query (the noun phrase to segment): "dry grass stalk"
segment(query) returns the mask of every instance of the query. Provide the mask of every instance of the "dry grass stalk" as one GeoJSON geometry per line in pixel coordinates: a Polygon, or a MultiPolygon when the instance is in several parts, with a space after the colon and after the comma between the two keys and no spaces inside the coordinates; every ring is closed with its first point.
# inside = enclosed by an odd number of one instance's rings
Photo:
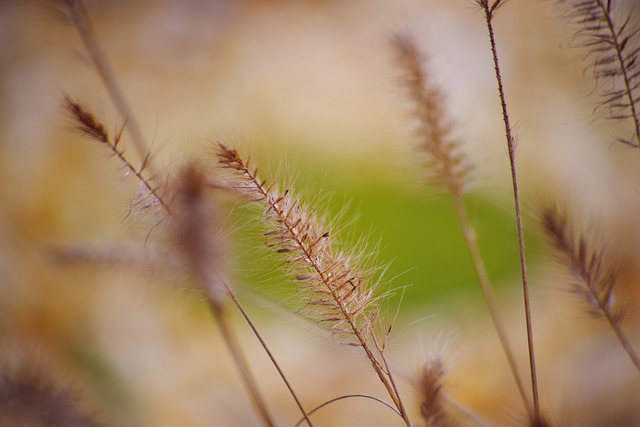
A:
{"type": "Polygon", "coordinates": [[[605,318],[635,366],[640,372],[640,359],[623,331],[621,326],[625,316],[625,299],[619,295],[619,277],[620,273],[615,255],[606,248],[596,244],[584,234],[574,230],[566,215],[560,213],[554,208],[545,208],[541,214],[541,221],[543,228],[558,259],[562,264],[567,266],[573,278],[570,288],[571,292],[578,296],[585,304],[589,314],[598,318],[605,318]]]}
{"type": "Polygon", "coordinates": [[[519,184],[517,176],[516,159],[516,144],[513,134],[508,110],[496,43],[493,22],[496,11],[508,1],[502,0],[476,0],[477,4],[484,13],[493,61],[498,92],[502,113],[510,165],[514,200],[514,205],[520,262],[523,291],[527,337],[530,373],[533,402],[533,414],[530,414],[535,423],[542,419],[540,407],[533,332],[529,287],[527,273],[527,266],[522,219],[519,184]]]}
{"type": "Polygon", "coordinates": [[[299,425],[305,422],[310,427],[314,427],[310,417],[313,411],[307,411],[303,406],[293,387],[287,378],[277,359],[258,330],[255,324],[233,291],[227,285],[227,293],[233,302],[260,343],[260,344],[277,371],[302,414],[302,420],[296,424],[299,425]]]}
{"type": "Polygon", "coordinates": [[[577,34],[588,51],[592,60],[593,73],[601,93],[601,105],[599,109],[607,118],[615,120],[633,120],[633,136],[629,139],[620,139],[620,141],[640,148],[640,65],[638,61],[640,50],[640,28],[634,26],[630,15],[620,20],[618,14],[618,0],[557,0],[567,8],[569,19],[579,25],[577,34]]]}
{"type": "Polygon", "coordinates": [[[126,124],[127,129],[131,136],[135,148],[143,162],[147,162],[150,153],[140,128],[127,102],[123,92],[100,45],[95,37],[93,27],[85,6],[83,0],[65,0],[62,2],[65,6],[69,19],[77,30],[96,70],[123,120],[126,124]]]}
{"type": "Polygon", "coordinates": [[[398,54],[400,66],[404,72],[407,91],[415,106],[416,116],[420,125],[416,136],[420,141],[420,147],[428,159],[427,166],[431,173],[431,181],[445,188],[451,194],[464,237],[495,328],[522,400],[525,406],[531,408],[525,389],[497,302],[478,244],[475,230],[471,224],[463,197],[463,192],[466,187],[471,163],[466,157],[458,141],[452,137],[452,125],[448,123],[444,106],[445,97],[439,86],[432,83],[424,65],[423,55],[419,50],[414,39],[407,35],[397,35],[393,40],[393,44],[398,54]]]}
{"type": "MultiPolygon", "coordinates": [[[[393,411],[398,415],[401,416],[401,415],[395,407],[384,401],[376,397],[370,395],[360,394],[350,394],[348,395],[344,395],[333,398],[317,406],[309,411],[309,415],[313,414],[317,412],[322,409],[341,401],[355,399],[364,399],[372,401],[384,406],[393,411]]],[[[298,427],[305,420],[303,419],[295,423],[294,427],[298,427]]]]}
{"type": "Polygon", "coordinates": [[[264,220],[271,228],[266,234],[266,246],[286,257],[286,263],[307,304],[321,314],[320,322],[329,326],[333,334],[348,344],[361,347],[407,425],[411,425],[383,352],[384,347],[374,335],[378,314],[374,289],[368,285],[362,269],[355,265],[353,258],[336,251],[328,230],[313,211],[305,207],[287,190],[280,192],[274,184],[269,184],[258,177],[257,171],[241,158],[237,151],[219,141],[216,152],[220,166],[232,171],[229,186],[252,201],[261,203],[264,208],[264,220]]]}

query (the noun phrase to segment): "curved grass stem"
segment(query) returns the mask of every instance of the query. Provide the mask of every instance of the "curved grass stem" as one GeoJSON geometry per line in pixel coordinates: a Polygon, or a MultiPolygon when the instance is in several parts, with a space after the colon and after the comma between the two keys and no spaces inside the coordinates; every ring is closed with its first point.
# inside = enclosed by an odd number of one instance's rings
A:
{"type": "Polygon", "coordinates": [[[236,365],[239,370],[249,395],[265,427],[274,427],[275,425],[268,410],[265,402],[258,389],[254,378],[250,370],[249,365],[241,349],[237,339],[229,322],[227,314],[223,307],[215,303],[213,300],[209,299],[209,305],[220,331],[236,365]]]}
{"type": "Polygon", "coordinates": [[[476,234],[469,220],[468,213],[462,195],[458,193],[453,193],[453,200],[454,204],[463,232],[465,241],[471,257],[477,277],[482,289],[483,295],[501,344],[520,395],[525,406],[528,412],[532,412],[531,404],[524,387],[524,383],[518,370],[514,353],[507,335],[505,325],[500,313],[496,299],[491,284],[477,241],[476,234]]]}
{"type": "Polygon", "coordinates": [[[303,407],[301,402],[287,378],[284,373],[279,364],[253,322],[233,291],[229,286],[226,286],[226,290],[229,297],[238,309],[256,337],[259,341],[261,346],[264,350],[280,376],[302,414],[303,418],[301,422],[305,421],[309,427],[314,427],[309,417],[309,413],[303,407]]]}

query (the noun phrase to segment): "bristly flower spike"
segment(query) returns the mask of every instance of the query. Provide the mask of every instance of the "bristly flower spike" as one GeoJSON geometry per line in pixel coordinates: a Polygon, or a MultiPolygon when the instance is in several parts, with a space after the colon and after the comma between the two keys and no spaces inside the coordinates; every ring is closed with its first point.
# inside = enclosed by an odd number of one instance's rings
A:
{"type": "Polygon", "coordinates": [[[626,312],[624,303],[625,299],[619,296],[619,277],[620,273],[615,256],[606,248],[593,243],[585,234],[576,232],[570,224],[566,214],[560,213],[557,208],[547,207],[542,210],[540,217],[543,228],[554,251],[558,260],[569,269],[573,278],[570,290],[580,298],[586,305],[587,311],[594,317],[605,318],[636,368],[640,373],[640,359],[623,331],[621,326],[626,312]]]}
{"type": "Polygon", "coordinates": [[[362,267],[358,266],[354,258],[337,251],[326,225],[322,222],[313,209],[309,209],[296,199],[290,190],[280,191],[275,184],[270,184],[258,177],[257,169],[253,168],[234,150],[219,140],[215,148],[219,164],[231,172],[228,187],[253,202],[262,204],[263,218],[269,229],[265,234],[267,247],[284,257],[291,276],[299,285],[299,290],[306,304],[320,315],[319,321],[328,326],[334,335],[348,344],[362,348],[407,426],[412,426],[409,418],[380,345],[374,333],[378,318],[378,310],[376,298],[362,267]]]}
{"type": "Polygon", "coordinates": [[[593,73],[601,93],[601,105],[598,109],[609,119],[618,120],[631,120],[633,124],[633,142],[621,137],[618,141],[640,148],[640,29],[630,15],[620,21],[617,16],[618,2],[614,0],[558,0],[560,4],[566,7],[568,18],[578,25],[577,34],[588,51],[592,60],[593,73]]]}
{"type": "Polygon", "coordinates": [[[421,151],[427,156],[427,167],[430,173],[429,180],[448,191],[451,196],[476,273],[493,323],[523,403],[531,411],[530,404],[506,330],[478,244],[475,231],[470,221],[463,195],[471,168],[471,163],[463,151],[460,141],[452,137],[452,126],[448,121],[444,105],[445,97],[440,87],[432,82],[424,64],[424,58],[413,38],[408,35],[398,35],[392,40],[397,53],[400,67],[405,75],[405,85],[408,93],[414,104],[415,114],[419,124],[417,135],[421,151]]]}
{"type": "MultiPolygon", "coordinates": [[[[149,153],[138,168],[129,160],[120,144],[122,133],[121,129],[114,138],[110,137],[103,123],[97,119],[95,115],[68,95],[63,96],[63,105],[70,116],[76,130],[82,135],[107,147],[120,162],[120,168],[128,170],[124,176],[134,175],[140,183],[141,189],[131,204],[131,208],[136,207],[141,210],[146,210],[157,207],[162,214],[171,218],[174,214],[161,193],[161,188],[153,184],[146,176],[146,170],[151,158],[149,153]]],[[[159,223],[167,217],[163,216],[159,223]]]]}

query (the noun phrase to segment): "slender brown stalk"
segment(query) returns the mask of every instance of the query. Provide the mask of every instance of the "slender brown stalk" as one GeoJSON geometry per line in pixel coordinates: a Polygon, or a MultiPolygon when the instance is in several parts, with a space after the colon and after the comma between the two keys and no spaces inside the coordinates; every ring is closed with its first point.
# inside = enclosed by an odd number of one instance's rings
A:
{"type": "Polygon", "coordinates": [[[476,235],[469,219],[463,196],[471,167],[469,161],[461,150],[460,143],[452,135],[451,125],[447,123],[444,102],[444,95],[438,86],[430,82],[429,76],[423,63],[424,59],[413,38],[406,35],[397,35],[392,41],[398,54],[400,65],[405,74],[405,83],[409,95],[413,100],[419,125],[417,136],[422,150],[426,157],[430,174],[429,181],[445,189],[451,196],[463,233],[487,306],[521,398],[528,411],[533,411],[525,389],[497,302],[478,245],[476,235]]]}
{"type": "MultiPolygon", "coordinates": [[[[333,398],[317,406],[310,411],[309,414],[310,415],[325,407],[337,402],[348,399],[358,398],[370,400],[376,402],[385,406],[396,413],[396,414],[401,415],[395,407],[384,401],[380,399],[373,396],[360,394],[350,394],[333,398]]],[[[304,418],[296,423],[294,427],[301,425],[304,420],[304,418]]]]}
{"type": "Polygon", "coordinates": [[[636,368],[640,373],[640,359],[621,327],[622,322],[626,313],[625,300],[619,294],[619,269],[614,260],[615,256],[609,252],[607,248],[594,249],[594,245],[583,232],[576,234],[570,225],[566,215],[560,214],[555,208],[545,208],[541,215],[541,222],[559,261],[568,266],[575,281],[571,286],[571,291],[583,300],[589,313],[595,317],[606,319],[623,348],[636,368]]]}
{"type": "Polygon", "coordinates": [[[615,322],[615,320],[607,316],[607,320],[621,344],[631,360],[638,372],[640,372],[640,358],[624,332],[623,332],[619,323],[615,322]]]}
{"type": "Polygon", "coordinates": [[[471,257],[478,280],[481,285],[484,298],[487,305],[495,328],[502,346],[519,393],[524,404],[529,412],[532,410],[530,401],[525,390],[524,383],[520,375],[514,353],[507,334],[504,322],[501,316],[496,298],[493,292],[491,284],[478,244],[475,231],[472,226],[469,220],[467,210],[463,198],[459,195],[454,195],[453,199],[457,215],[462,228],[465,241],[471,257]]]}
{"type": "Polygon", "coordinates": [[[145,139],[135,118],[127,102],[123,92],[100,45],[95,36],[92,23],[86,10],[83,0],[65,0],[71,21],[77,30],[95,68],[118,111],[125,123],[134,145],[145,166],[154,167],[147,161],[150,155],[145,139]]]}
{"type": "Polygon", "coordinates": [[[245,357],[241,350],[240,346],[229,321],[226,311],[222,310],[209,300],[212,313],[216,321],[234,361],[240,372],[246,387],[254,405],[264,425],[270,427],[275,426],[270,415],[265,402],[257,388],[257,386],[245,357]]]}
{"type": "Polygon", "coordinates": [[[408,414],[394,384],[382,352],[375,353],[377,347],[371,337],[377,320],[378,312],[372,289],[366,286],[362,269],[353,265],[354,259],[336,251],[325,226],[313,211],[302,206],[287,190],[281,193],[274,184],[270,185],[258,178],[257,171],[241,158],[236,150],[218,141],[216,154],[220,165],[232,172],[229,187],[253,201],[263,204],[265,220],[271,229],[265,234],[267,247],[286,257],[286,264],[294,279],[300,284],[299,289],[309,306],[314,307],[321,316],[319,322],[328,325],[335,336],[344,340],[347,344],[361,347],[407,426],[411,425],[408,414]]]}
{"type": "Polygon", "coordinates": [[[514,199],[517,234],[524,299],[525,314],[531,382],[533,398],[534,420],[541,420],[541,416],[536,368],[531,310],[530,296],[527,275],[527,269],[522,220],[521,207],[516,165],[516,146],[510,122],[496,44],[493,22],[496,10],[506,2],[502,0],[476,0],[477,4],[481,7],[484,12],[490,43],[503,118],[510,165],[514,199]]]}
{"type": "Polygon", "coordinates": [[[299,409],[302,413],[303,419],[310,427],[314,427],[307,412],[304,408],[301,402],[273,354],[266,343],[241,303],[231,288],[227,285],[226,289],[228,295],[242,315],[245,320],[260,343],[260,344],[264,350],[281,377],[299,409]]]}

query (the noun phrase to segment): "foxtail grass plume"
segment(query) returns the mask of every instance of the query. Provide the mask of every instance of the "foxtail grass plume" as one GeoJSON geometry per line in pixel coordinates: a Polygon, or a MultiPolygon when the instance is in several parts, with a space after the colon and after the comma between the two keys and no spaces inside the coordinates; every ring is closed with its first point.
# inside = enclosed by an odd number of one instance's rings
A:
{"type": "Polygon", "coordinates": [[[625,298],[620,293],[620,285],[619,281],[621,261],[615,252],[591,239],[584,233],[575,231],[567,215],[552,207],[548,207],[541,211],[541,223],[559,261],[569,269],[573,278],[569,289],[584,302],[588,313],[597,318],[602,318],[606,320],[636,368],[640,373],[640,359],[622,329],[622,325],[626,312],[625,298]]]}
{"type": "Polygon", "coordinates": [[[415,133],[429,170],[429,181],[445,188],[453,194],[462,194],[467,186],[467,180],[471,167],[466,155],[461,150],[460,141],[454,138],[452,123],[448,122],[445,106],[445,96],[439,87],[433,83],[424,65],[425,57],[420,51],[413,37],[407,34],[397,34],[392,40],[397,56],[400,68],[404,75],[403,82],[407,92],[413,103],[418,125],[415,133]]]}
{"type": "Polygon", "coordinates": [[[86,391],[80,386],[78,382],[71,379],[56,362],[49,360],[30,349],[28,353],[22,349],[15,354],[5,345],[0,363],[0,426],[33,427],[39,426],[58,427],[98,427],[103,425],[87,398],[86,391]]]}
{"type": "Polygon", "coordinates": [[[546,235],[558,260],[567,267],[573,278],[570,290],[586,303],[587,311],[595,317],[607,317],[617,324],[623,319],[625,312],[623,299],[616,295],[618,276],[618,271],[609,258],[607,250],[589,239],[584,233],[576,231],[569,221],[568,216],[553,208],[547,208],[542,211],[541,222],[546,235]]]}
{"type": "Polygon", "coordinates": [[[240,156],[236,150],[229,147],[222,142],[217,142],[216,153],[220,165],[231,172],[228,181],[229,187],[250,200],[262,205],[263,219],[269,230],[265,234],[267,247],[284,257],[287,269],[298,285],[299,291],[312,316],[317,315],[320,323],[328,326],[333,335],[345,343],[362,348],[407,426],[411,425],[410,421],[384,354],[385,343],[379,341],[375,334],[379,312],[374,287],[370,283],[365,271],[353,256],[337,251],[328,227],[319,218],[316,210],[305,206],[288,190],[280,191],[275,184],[270,184],[258,177],[258,171],[240,156]]]}
{"type": "Polygon", "coordinates": [[[440,358],[435,358],[430,360],[423,366],[419,381],[420,403],[420,412],[426,427],[454,427],[459,425],[448,413],[446,407],[446,402],[443,396],[443,386],[444,378],[446,373],[444,363],[440,358]]]}
{"type": "Polygon", "coordinates": [[[135,209],[141,212],[150,212],[160,215],[157,225],[167,218],[172,216],[172,212],[167,202],[161,185],[154,184],[153,180],[147,177],[147,171],[151,163],[152,158],[150,152],[146,155],[139,166],[134,165],[125,154],[125,150],[121,143],[123,128],[113,137],[109,135],[105,125],[92,113],[85,107],[66,94],[63,99],[63,105],[71,119],[75,130],[85,137],[104,145],[110,151],[112,155],[120,161],[120,168],[124,170],[124,177],[135,176],[138,180],[140,189],[131,204],[130,211],[135,209]]]}
{"type": "Polygon", "coordinates": [[[558,0],[561,5],[565,7],[567,17],[576,24],[579,43],[587,49],[601,98],[597,110],[606,118],[617,120],[631,120],[633,132],[631,137],[618,139],[619,141],[640,148],[640,65],[638,56],[640,52],[640,27],[630,14],[624,16],[620,14],[620,0],[558,0]]]}
{"type": "Polygon", "coordinates": [[[263,218],[270,228],[265,234],[267,247],[286,258],[286,264],[294,280],[298,283],[308,305],[324,312],[320,321],[329,325],[336,336],[347,337],[347,342],[357,345],[371,337],[378,314],[373,288],[369,287],[364,276],[364,270],[355,265],[352,257],[336,251],[328,228],[317,215],[316,211],[305,206],[295,198],[290,190],[280,191],[275,184],[270,184],[258,178],[257,171],[241,158],[237,151],[220,142],[216,151],[221,166],[233,172],[229,183],[232,188],[252,201],[261,203],[264,207],[263,218]]]}

